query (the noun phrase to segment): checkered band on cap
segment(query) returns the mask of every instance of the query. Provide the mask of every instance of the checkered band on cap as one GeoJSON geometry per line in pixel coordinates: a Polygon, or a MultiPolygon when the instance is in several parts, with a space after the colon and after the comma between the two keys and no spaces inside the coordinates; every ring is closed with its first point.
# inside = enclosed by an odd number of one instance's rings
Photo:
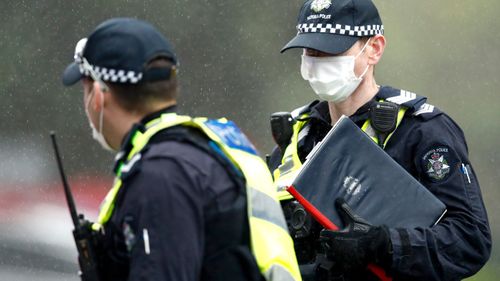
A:
{"type": "MultiPolygon", "coordinates": [[[[103,81],[117,83],[128,83],[135,84],[139,82],[143,77],[143,75],[140,71],[139,73],[132,71],[109,69],[108,68],[91,65],[89,63],[89,67],[92,68],[93,73],[97,76],[97,78],[103,81]]],[[[92,76],[89,69],[85,69],[84,64],[80,64],[80,71],[83,75],[88,76],[92,76]]]]}
{"type": "Polygon", "coordinates": [[[301,24],[297,25],[297,30],[299,34],[304,33],[324,33],[344,35],[361,37],[366,36],[371,36],[379,34],[384,34],[383,25],[377,25],[355,26],[335,24],[324,24],[320,23],[318,24],[312,23],[307,24],[301,24]]]}

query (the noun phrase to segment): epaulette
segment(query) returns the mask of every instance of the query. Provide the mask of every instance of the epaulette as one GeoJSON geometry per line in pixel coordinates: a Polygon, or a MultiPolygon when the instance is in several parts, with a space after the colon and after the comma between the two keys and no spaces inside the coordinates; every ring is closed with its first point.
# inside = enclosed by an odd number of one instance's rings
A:
{"type": "Polygon", "coordinates": [[[430,119],[438,115],[442,114],[442,111],[430,104],[426,103],[427,98],[405,90],[396,89],[388,86],[382,86],[377,94],[377,98],[380,98],[385,100],[408,108],[407,113],[413,116],[418,116],[425,119],[430,119]]]}
{"type": "Polygon", "coordinates": [[[413,111],[412,116],[418,116],[426,120],[430,119],[434,117],[442,114],[443,112],[438,108],[433,105],[426,103],[425,103],[421,105],[417,110],[413,111]]]}
{"type": "Polygon", "coordinates": [[[308,104],[297,108],[292,111],[291,114],[294,119],[306,113],[310,112],[313,107],[320,102],[318,101],[320,100],[314,100],[314,101],[308,104]]]}

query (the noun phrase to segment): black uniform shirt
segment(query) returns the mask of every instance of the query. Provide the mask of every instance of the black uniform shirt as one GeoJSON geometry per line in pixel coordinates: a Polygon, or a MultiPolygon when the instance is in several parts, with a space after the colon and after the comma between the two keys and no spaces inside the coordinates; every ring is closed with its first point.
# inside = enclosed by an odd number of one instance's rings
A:
{"type": "MultiPolygon", "coordinates": [[[[432,115],[424,113],[417,116],[411,114],[415,111],[410,109],[386,145],[385,150],[390,156],[441,200],[447,206],[447,214],[436,226],[411,229],[390,229],[391,240],[393,247],[393,261],[391,271],[396,280],[460,280],[477,272],[489,258],[491,243],[490,229],[477,178],[468,158],[468,150],[463,132],[449,116],[435,108],[432,115]]],[[[309,152],[326,134],[331,128],[327,102],[320,102],[312,107],[309,133],[299,143],[299,155],[302,161],[309,152]]],[[[360,127],[368,117],[368,106],[364,105],[351,118],[360,127]]],[[[270,167],[273,171],[280,163],[278,150],[274,150],[270,162],[270,167]]],[[[372,280],[367,276],[362,278],[358,276],[347,280],[372,280]]]]}
{"type": "MultiPolygon", "coordinates": [[[[108,280],[173,280],[180,281],[209,280],[219,280],[221,274],[240,276],[235,280],[255,280],[261,277],[249,247],[249,234],[244,185],[238,184],[230,176],[224,166],[211,155],[191,143],[174,139],[160,139],[166,135],[160,132],[151,139],[146,149],[141,152],[142,157],[123,178],[123,184],[118,194],[113,214],[105,229],[104,247],[106,259],[103,270],[108,280]],[[233,253],[226,253],[226,250],[239,253],[235,257],[228,259],[233,253]]],[[[162,114],[175,111],[173,107],[147,117],[131,131],[162,114]]],[[[188,130],[187,134],[196,135],[196,131],[188,130]]],[[[128,139],[123,146],[127,150],[128,139]]]]}

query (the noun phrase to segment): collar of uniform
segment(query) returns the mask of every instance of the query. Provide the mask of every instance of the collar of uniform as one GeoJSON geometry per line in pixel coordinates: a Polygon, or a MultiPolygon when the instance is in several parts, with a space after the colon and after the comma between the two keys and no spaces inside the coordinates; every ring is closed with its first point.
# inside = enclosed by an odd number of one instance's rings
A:
{"type": "MultiPolygon", "coordinates": [[[[312,107],[310,116],[309,117],[310,119],[314,119],[318,121],[323,122],[330,125],[331,123],[331,117],[329,112],[328,101],[321,101],[321,102],[312,107]]],[[[370,106],[376,101],[374,97],[373,99],[368,102],[359,108],[354,114],[350,116],[351,120],[356,123],[360,121],[365,121],[368,117],[370,106]]]]}
{"type": "Polygon", "coordinates": [[[311,112],[308,118],[310,119],[314,119],[328,124],[331,124],[331,118],[329,112],[328,102],[326,101],[321,101],[315,105],[311,108],[311,112]]]}
{"type": "Polygon", "coordinates": [[[364,123],[365,120],[369,118],[369,114],[370,108],[376,101],[375,97],[362,106],[350,117],[352,121],[359,125],[360,122],[364,123]]]}
{"type": "Polygon", "coordinates": [[[177,105],[172,105],[157,111],[149,114],[143,117],[139,123],[135,123],[123,139],[121,144],[121,148],[115,157],[115,163],[112,171],[116,172],[120,165],[125,159],[133,147],[132,143],[132,139],[137,131],[143,132],[146,130],[145,125],[150,121],[160,117],[163,114],[168,113],[172,113],[177,111],[177,105]]]}
{"type": "Polygon", "coordinates": [[[177,111],[177,107],[176,105],[172,105],[167,107],[149,114],[145,116],[141,119],[139,123],[135,123],[129,131],[122,141],[121,150],[122,150],[127,146],[131,144],[131,140],[133,137],[136,131],[144,132],[146,128],[145,129],[145,124],[155,119],[160,117],[162,114],[169,113],[173,113],[177,111]]]}

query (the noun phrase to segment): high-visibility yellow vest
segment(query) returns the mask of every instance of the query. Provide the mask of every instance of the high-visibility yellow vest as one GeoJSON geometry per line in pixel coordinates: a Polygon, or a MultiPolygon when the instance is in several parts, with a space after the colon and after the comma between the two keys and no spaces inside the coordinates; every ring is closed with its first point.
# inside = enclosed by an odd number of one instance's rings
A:
{"type": "MultiPolygon", "coordinates": [[[[288,200],[293,198],[293,196],[285,190],[291,185],[298,174],[303,163],[299,160],[298,150],[299,134],[309,121],[308,117],[310,113],[306,111],[301,113],[296,119],[296,121],[293,126],[293,133],[289,145],[287,146],[283,155],[281,164],[273,171],[274,180],[278,193],[278,197],[280,201],[288,200]]],[[[375,131],[372,127],[369,119],[367,119],[361,129],[370,136],[373,141],[378,144],[378,140],[376,136],[375,131]]],[[[399,110],[397,118],[396,129],[388,135],[384,142],[383,147],[385,146],[401,122],[408,108],[401,106],[399,110]]]]}
{"type": "Polygon", "coordinates": [[[264,162],[257,154],[251,143],[234,123],[225,119],[211,120],[204,118],[194,118],[187,116],[181,116],[174,113],[166,113],[144,125],[147,129],[143,132],[136,131],[131,140],[132,147],[125,160],[118,168],[113,186],[102,203],[97,222],[93,225],[93,229],[97,231],[109,220],[113,212],[116,196],[122,185],[121,175],[129,170],[141,157],[141,151],[148,143],[152,136],[165,129],[179,125],[197,128],[205,134],[217,145],[217,149],[242,173],[246,181],[246,189],[250,235],[251,250],[256,259],[259,269],[266,280],[302,280],[299,270],[292,240],[288,232],[287,226],[277,197],[272,178],[264,162]]]}

